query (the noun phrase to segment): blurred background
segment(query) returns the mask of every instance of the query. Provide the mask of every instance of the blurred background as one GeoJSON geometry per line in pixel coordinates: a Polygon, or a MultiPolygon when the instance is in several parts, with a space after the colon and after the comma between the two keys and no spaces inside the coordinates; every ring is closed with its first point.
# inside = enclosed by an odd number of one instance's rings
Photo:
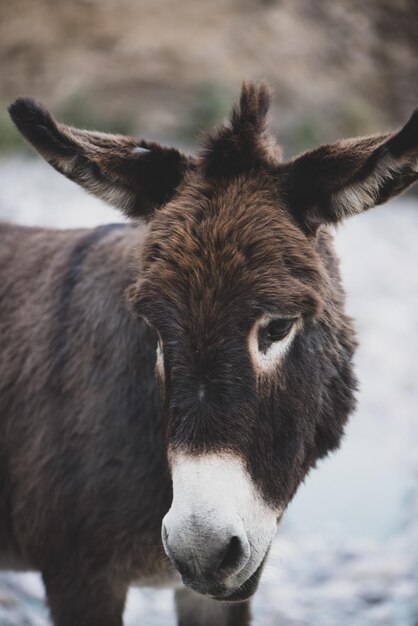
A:
{"type": "MultiPolygon", "coordinates": [[[[35,95],[61,119],[76,126],[128,133],[173,144],[192,150],[200,133],[225,117],[243,79],[267,79],[275,91],[271,125],[288,157],[300,151],[344,136],[373,133],[401,125],[418,103],[418,1],[410,0],[99,0],[0,0],[0,219],[59,227],[88,226],[121,219],[113,210],[87,195],[32,155],[10,123],[5,108],[18,95],[35,95]]],[[[254,603],[254,626],[418,626],[418,197],[413,193],[341,226],[336,240],[348,297],[348,311],[355,317],[361,345],[356,359],[361,385],[358,409],[350,423],[342,450],[323,462],[300,489],[283,522],[254,603]]],[[[49,623],[38,575],[0,573],[0,626],[44,626],[49,623]]],[[[135,590],[130,595],[125,617],[126,625],[175,626],[173,607],[169,591],[135,590]]]]}

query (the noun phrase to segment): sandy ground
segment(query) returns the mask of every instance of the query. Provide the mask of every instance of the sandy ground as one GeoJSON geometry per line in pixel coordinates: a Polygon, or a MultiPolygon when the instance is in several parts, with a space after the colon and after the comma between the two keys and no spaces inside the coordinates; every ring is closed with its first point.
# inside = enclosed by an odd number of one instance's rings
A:
{"type": "MultiPolygon", "coordinates": [[[[351,421],[343,447],[336,455],[326,460],[306,482],[290,507],[273,549],[254,603],[254,626],[418,626],[418,338],[418,201],[402,199],[352,220],[338,231],[337,240],[348,297],[348,308],[356,320],[360,341],[357,363],[361,384],[358,410],[351,421]]],[[[68,227],[121,220],[115,212],[88,196],[39,161],[19,159],[0,162],[0,218],[27,224],[41,224],[68,227]]],[[[48,625],[41,582],[38,575],[2,573],[0,577],[0,626],[48,625]]],[[[125,616],[125,625],[171,626],[175,624],[171,594],[167,591],[134,590],[130,593],[125,616]]]]}

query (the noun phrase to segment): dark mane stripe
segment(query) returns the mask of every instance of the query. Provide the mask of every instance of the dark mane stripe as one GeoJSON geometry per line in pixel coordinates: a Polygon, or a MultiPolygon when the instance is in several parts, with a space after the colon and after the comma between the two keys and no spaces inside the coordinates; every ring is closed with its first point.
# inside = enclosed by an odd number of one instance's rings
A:
{"type": "Polygon", "coordinates": [[[79,280],[83,265],[89,253],[96,244],[105,238],[111,233],[115,231],[132,225],[121,223],[100,226],[90,231],[85,236],[81,237],[70,253],[60,286],[56,312],[54,317],[56,321],[55,332],[53,338],[52,354],[55,354],[55,366],[53,370],[50,382],[52,387],[59,391],[62,391],[62,374],[65,367],[68,338],[68,333],[70,314],[70,307],[74,290],[79,280]]]}

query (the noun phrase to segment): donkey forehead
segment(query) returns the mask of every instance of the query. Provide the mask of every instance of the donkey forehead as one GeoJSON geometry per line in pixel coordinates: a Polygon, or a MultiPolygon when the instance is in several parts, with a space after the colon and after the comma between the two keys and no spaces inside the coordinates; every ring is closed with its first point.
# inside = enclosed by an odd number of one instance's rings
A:
{"type": "Polygon", "coordinates": [[[217,306],[236,301],[243,303],[247,301],[287,312],[301,312],[305,309],[318,309],[323,280],[320,259],[311,243],[294,223],[277,196],[273,195],[265,185],[260,188],[252,181],[237,181],[233,184],[209,194],[207,189],[199,194],[195,188],[186,192],[158,212],[154,219],[144,248],[143,263],[144,284],[142,295],[152,290],[152,299],[157,301],[160,294],[171,295],[176,303],[189,307],[193,302],[213,313],[217,306]]]}

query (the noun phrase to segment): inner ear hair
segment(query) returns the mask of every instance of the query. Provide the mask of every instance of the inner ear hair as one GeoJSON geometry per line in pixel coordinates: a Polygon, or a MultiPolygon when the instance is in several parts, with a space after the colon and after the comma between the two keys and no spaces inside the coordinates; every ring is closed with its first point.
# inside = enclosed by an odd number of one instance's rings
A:
{"type": "Polygon", "coordinates": [[[286,193],[290,210],[303,230],[308,234],[314,234],[321,224],[336,223],[351,215],[357,214],[382,203],[405,190],[418,179],[418,108],[406,124],[398,132],[346,140],[333,144],[322,146],[315,150],[306,153],[283,166],[286,193]]]}

